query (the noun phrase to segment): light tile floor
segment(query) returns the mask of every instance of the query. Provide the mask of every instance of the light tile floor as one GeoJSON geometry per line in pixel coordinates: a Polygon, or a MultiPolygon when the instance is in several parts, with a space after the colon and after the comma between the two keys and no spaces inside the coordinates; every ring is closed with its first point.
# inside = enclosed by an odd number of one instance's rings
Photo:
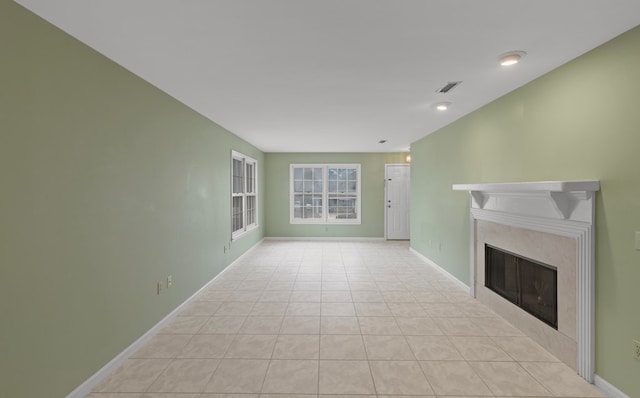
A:
{"type": "Polygon", "coordinates": [[[356,395],[361,398],[398,398],[406,396],[495,397],[602,397],[601,392],[496,314],[469,296],[457,285],[409,251],[407,242],[265,241],[224,272],[168,325],[95,389],[89,398],[311,398],[321,395],[334,398],[356,395]]]}

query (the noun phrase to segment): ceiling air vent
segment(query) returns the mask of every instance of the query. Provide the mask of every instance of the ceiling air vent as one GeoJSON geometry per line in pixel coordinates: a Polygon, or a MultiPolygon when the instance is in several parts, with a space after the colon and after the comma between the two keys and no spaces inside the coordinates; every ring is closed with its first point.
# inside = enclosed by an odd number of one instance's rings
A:
{"type": "Polygon", "coordinates": [[[457,81],[455,82],[449,82],[441,88],[436,91],[438,93],[447,93],[457,86],[463,82],[461,81],[457,81]]]}

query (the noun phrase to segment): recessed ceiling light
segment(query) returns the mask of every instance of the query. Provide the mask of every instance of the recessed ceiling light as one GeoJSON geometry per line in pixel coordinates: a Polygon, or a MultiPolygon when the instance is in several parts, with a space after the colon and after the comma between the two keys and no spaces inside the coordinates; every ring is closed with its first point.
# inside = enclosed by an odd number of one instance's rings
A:
{"type": "Polygon", "coordinates": [[[519,63],[524,56],[526,56],[526,52],[522,51],[512,51],[502,55],[499,57],[499,61],[501,66],[510,66],[519,63]]]}
{"type": "Polygon", "coordinates": [[[444,111],[448,109],[451,104],[450,102],[441,102],[436,105],[436,109],[440,111],[444,111]]]}
{"type": "Polygon", "coordinates": [[[382,140],[380,140],[379,143],[382,144],[386,143],[388,141],[384,139],[382,140]]]}

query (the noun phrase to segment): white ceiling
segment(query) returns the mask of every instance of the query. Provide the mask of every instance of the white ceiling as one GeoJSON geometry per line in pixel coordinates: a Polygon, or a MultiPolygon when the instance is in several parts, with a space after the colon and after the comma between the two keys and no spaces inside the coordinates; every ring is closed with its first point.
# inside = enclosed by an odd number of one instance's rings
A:
{"type": "Polygon", "coordinates": [[[640,24],[640,0],[246,0],[15,0],[22,5],[215,122],[267,152],[383,152],[408,150],[411,143],[614,37],[640,24]],[[498,55],[511,50],[525,50],[528,55],[520,65],[502,69],[497,62],[498,55]],[[463,80],[462,84],[446,95],[435,93],[445,82],[463,80]],[[453,102],[448,112],[437,112],[433,106],[440,101],[453,102]]]}

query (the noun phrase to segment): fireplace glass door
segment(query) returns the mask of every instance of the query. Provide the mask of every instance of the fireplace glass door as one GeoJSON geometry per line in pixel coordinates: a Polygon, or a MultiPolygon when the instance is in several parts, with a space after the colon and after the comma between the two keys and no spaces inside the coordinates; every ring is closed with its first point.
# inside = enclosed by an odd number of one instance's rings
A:
{"type": "Polygon", "coordinates": [[[492,246],[485,244],[485,286],[509,301],[556,329],[557,329],[557,269],[552,266],[528,259],[492,246]]]}

